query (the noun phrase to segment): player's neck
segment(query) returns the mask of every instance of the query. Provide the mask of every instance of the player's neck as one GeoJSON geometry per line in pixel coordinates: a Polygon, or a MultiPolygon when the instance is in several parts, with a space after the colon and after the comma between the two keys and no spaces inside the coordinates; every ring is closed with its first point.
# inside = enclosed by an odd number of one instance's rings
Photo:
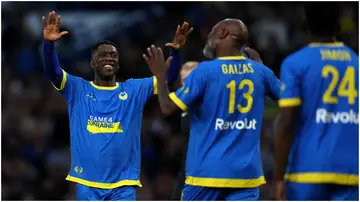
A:
{"type": "Polygon", "coordinates": [[[311,36],[311,43],[328,43],[335,42],[337,41],[335,36],[326,36],[328,37],[320,36],[311,36]]]}
{"type": "Polygon", "coordinates": [[[115,77],[111,80],[104,80],[97,78],[95,78],[94,83],[95,85],[100,86],[104,86],[109,87],[116,86],[116,84],[115,77]]]}
{"type": "Polygon", "coordinates": [[[227,48],[225,49],[216,51],[216,58],[222,57],[235,56],[239,56],[243,55],[240,51],[240,50],[233,48],[227,48]]]}

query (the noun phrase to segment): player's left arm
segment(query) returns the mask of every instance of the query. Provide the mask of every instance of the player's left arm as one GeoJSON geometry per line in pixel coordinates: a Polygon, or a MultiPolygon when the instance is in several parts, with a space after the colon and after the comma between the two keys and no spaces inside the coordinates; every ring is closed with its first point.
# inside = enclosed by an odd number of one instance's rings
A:
{"type": "Polygon", "coordinates": [[[285,59],[281,67],[281,75],[280,77],[281,81],[279,106],[279,112],[277,116],[274,124],[275,140],[275,178],[276,182],[283,183],[285,172],[287,165],[288,155],[292,142],[294,131],[295,122],[298,109],[301,105],[300,90],[301,90],[300,75],[299,69],[292,63],[285,59]]]}
{"type": "Polygon", "coordinates": [[[148,57],[144,53],[143,57],[148,64],[152,72],[157,78],[158,94],[158,98],[160,105],[162,111],[164,115],[169,115],[180,109],[186,111],[189,105],[201,94],[204,87],[204,81],[202,72],[198,71],[202,68],[197,67],[189,76],[185,81],[185,84],[182,88],[178,89],[176,93],[169,93],[168,86],[166,82],[166,73],[172,59],[170,56],[165,63],[164,57],[162,51],[159,47],[157,49],[153,44],[150,51],[148,51],[148,57]]]}

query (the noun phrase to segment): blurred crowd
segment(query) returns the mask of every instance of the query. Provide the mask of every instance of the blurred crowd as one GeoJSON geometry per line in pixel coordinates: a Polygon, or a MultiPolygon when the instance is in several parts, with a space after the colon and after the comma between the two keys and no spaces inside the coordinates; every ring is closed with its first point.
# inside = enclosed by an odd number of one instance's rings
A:
{"type": "MultiPolygon", "coordinates": [[[[53,2],[49,3],[37,2],[2,2],[2,45],[1,49],[2,97],[2,143],[1,147],[2,167],[2,200],[75,200],[75,185],[64,180],[70,167],[69,144],[69,127],[66,103],[54,89],[44,75],[41,56],[42,31],[41,16],[53,10],[64,17],[61,29],[69,31],[68,35],[56,43],[56,50],[62,67],[69,73],[92,80],[94,75],[89,67],[91,42],[99,38],[111,40],[119,44],[121,51],[121,60],[122,66],[118,76],[120,80],[135,77],[139,78],[150,76],[150,72],[142,58],[142,54],[148,46],[154,43],[163,47],[165,43],[171,41],[177,25],[186,20],[195,29],[188,39],[183,54],[184,61],[194,60],[201,61],[205,59],[202,54],[207,34],[218,21],[229,17],[242,19],[249,28],[251,41],[249,45],[259,51],[265,64],[278,75],[281,62],[287,55],[303,46],[306,42],[306,35],[303,29],[303,3],[269,2],[204,2],[200,3],[184,2],[144,2],[138,3],[124,2],[53,2]]],[[[148,103],[144,112],[142,130],[142,166],[141,179],[143,186],[137,190],[137,200],[169,200],[181,162],[181,149],[184,138],[180,131],[180,119],[178,115],[163,119],[156,98],[152,98],[148,103]]],[[[272,180],[273,158],[272,124],[277,104],[269,100],[266,105],[261,141],[263,164],[267,182],[261,189],[261,199],[268,200],[273,199],[271,187],[272,180]]],[[[358,53],[358,2],[341,3],[342,16],[340,39],[358,53]]]]}

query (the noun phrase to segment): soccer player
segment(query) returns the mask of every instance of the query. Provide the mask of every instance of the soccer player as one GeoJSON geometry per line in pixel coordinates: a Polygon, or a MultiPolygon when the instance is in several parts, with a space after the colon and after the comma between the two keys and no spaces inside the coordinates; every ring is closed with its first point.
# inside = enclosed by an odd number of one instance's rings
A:
{"type": "Polygon", "coordinates": [[[169,93],[166,83],[166,73],[171,57],[165,62],[162,50],[154,46],[147,52],[149,56],[143,55],[151,70],[158,80],[158,97],[163,114],[170,115],[179,109],[191,112],[191,120],[190,137],[186,161],[186,179],[182,199],[187,200],[259,200],[259,186],[265,183],[260,157],[260,132],[264,109],[264,96],[268,95],[275,99],[279,98],[280,88],[280,83],[271,70],[260,63],[245,58],[239,50],[248,42],[248,34],[246,26],[238,19],[226,19],[215,25],[208,36],[208,40],[203,52],[206,57],[215,58],[210,61],[202,62],[194,69],[185,81],[184,86],[175,92],[169,93]]]}
{"type": "Polygon", "coordinates": [[[156,78],[130,79],[124,82],[115,82],[115,74],[119,68],[119,50],[114,43],[107,41],[100,42],[93,47],[91,52],[92,56],[90,65],[94,70],[95,80],[90,82],[78,77],[69,74],[60,68],[53,44],[68,32],[59,32],[60,21],[61,17],[56,15],[54,11],[49,13],[48,21],[42,16],[44,26],[43,35],[44,40],[43,49],[44,70],[46,75],[55,87],[65,99],[68,105],[70,124],[70,131],[71,169],[66,179],[76,183],[76,200],[136,200],[136,186],[141,187],[140,178],[140,134],[143,108],[148,98],[157,92],[156,78]]]}
{"type": "Polygon", "coordinates": [[[337,41],[335,37],[340,28],[338,22],[340,13],[335,3],[311,3],[306,8],[306,15],[309,33],[313,42],[302,49],[287,57],[283,62],[281,68],[281,98],[279,102],[280,111],[275,123],[275,160],[276,200],[358,200],[359,138],[358,122],[359,118],[358,86],[359,82],[358,56],[349,48],[342,43],[337,41]]]}

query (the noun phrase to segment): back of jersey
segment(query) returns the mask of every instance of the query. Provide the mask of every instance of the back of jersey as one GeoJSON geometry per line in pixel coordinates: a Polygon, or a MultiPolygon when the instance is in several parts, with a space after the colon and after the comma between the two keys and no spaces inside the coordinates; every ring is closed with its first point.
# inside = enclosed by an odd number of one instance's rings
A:
{"type": "Polygon", "coordinates": [[[281,79],[283,83],[280,103],[280,107],[293,106],[300,106],[300,116],[297,123],[295,139],[293,145],[290,156],[289,168],[289,172],[307,172],[334,173],[334,180],[336,173],[349,174],[358,174],[358,149],[359,145],[358,114],[359,110],[358,93],[359,78],[358,57],[352,50],[340,43],[333,43],[329,44],[311,44],[305,48],[290,56],[283,63],[282,68],[281,79]]]}
{"type": "Polygon", "coordinates": [[[209,186],[212,184],[217,187],[256,187],[265,182],[262,171],[262,167],[260,157],[260,134],[264,108],[264,98],[266,93],[271,91],[269,88],[278,86],[278,81],[270,69],[258,63],[240,56],[232,57],[219,58],[215,60],[201,63],[190,75],[180,93],[176,92],[176,96],[187,105],[191,104],[190,110],[191,116],[191,127],[186,166],[187,184],[202,186],[209,186]],[[211,184],[209,180],[201,184],[195,182],[194,177],[208,178],[212,179],[211,184]],[[188,180],[190,175],[192,180],[188,180]],[[193,88],[199,88],[197,91],[193,88]],[[273,81],[273,85],[269,84],[273,81]]]}

